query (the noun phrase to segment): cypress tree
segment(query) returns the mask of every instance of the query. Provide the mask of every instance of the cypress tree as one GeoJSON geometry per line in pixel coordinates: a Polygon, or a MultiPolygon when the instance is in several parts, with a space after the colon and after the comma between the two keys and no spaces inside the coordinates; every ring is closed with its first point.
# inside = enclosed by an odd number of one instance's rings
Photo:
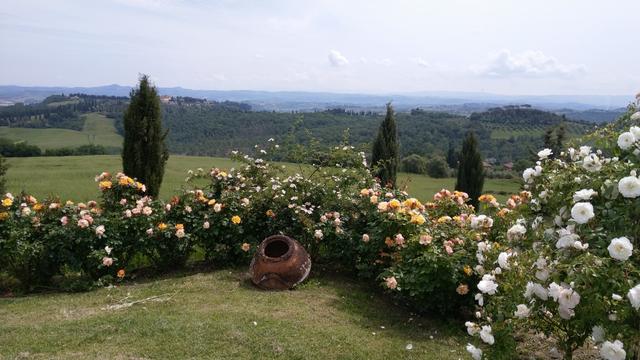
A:
{"type": "Polygon", "coordinates": [[[448,164],[450,168],[456,168],[458,164],[458,156],[457,152],[456,152],[452,142],[450,140],[447,155],[447,164],[448,164]]]}
{"type": "Polygon", "coordinates": [[[477,140],[471,131],[467,136],[463,143],[459,161],[457,179],[455,187],[456,190],[466,192],[470,199],[469,203],[477,209],[478,205],[478,199],[482,192],[484,181],[484,169],[481,155],[478,149],[477,140]]]}
{"type": "Polygon", "coordinates": [[[5,193],[6,180],[5,177],[8,167],[5,159],[1,154],[0,156],[0,196],[5,193]]]}
{"type": "Polygon", "coordinates": [[[169,131],[163,131],[162,124],[160,102],[156,87],[151,85],[147,75],[142,75],[139,80],[139,86],[130,92],[130,103],[124,114],[124,141],[122,157],[123,163],[123,171],[128,175],[145,184],[149,195],[154,197],[158,196],[164,173],[164,168],[169,155],[164,141],[169,131]]]}
{"type": "Polygon", "coordinates": [[[376,138],[373,144],[372,153],[372,167],[374,167],[375,175],[379,178],[382,185],[385,186],[394,187],[396,182],[399,159],[397,132],[393,109],[390,103],[388,103],[385,118],[381,124],[376,138]]]}

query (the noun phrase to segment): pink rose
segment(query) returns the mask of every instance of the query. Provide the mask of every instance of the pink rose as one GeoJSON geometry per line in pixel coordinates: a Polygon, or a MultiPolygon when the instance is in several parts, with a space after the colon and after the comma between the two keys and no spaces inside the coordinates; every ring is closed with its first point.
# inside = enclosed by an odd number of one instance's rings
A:
{"type": "Polygon", "coordinates": [[[68,223],[68,218],[67,216],[63,216],[60,220],[61,224],[64,226],[66,226],[68,223]]]}
{"type": "Polygon", "coordinates": [[[392,276],[385,279],[386,286],[390,289],[396,289],[397,287],[397,282],[396,278],[392,276]]]}
{"type": "Polygon", "coordinates": [[[103,266],[108,267],[112,265],[113,263],[113,259],[105,256],[105,257],[102,258],[102,262],[103,266]]]}

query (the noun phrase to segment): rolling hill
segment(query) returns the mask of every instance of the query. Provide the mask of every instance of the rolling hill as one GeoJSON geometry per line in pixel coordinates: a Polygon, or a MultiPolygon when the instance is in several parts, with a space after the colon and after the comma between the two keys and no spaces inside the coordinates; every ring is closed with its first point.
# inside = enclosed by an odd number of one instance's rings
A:
{"type": "Polygon", "coordinates": [[[106,116],[96,113],[89,113],[82,116],[84,123],[83,127],[81,131],[58,128],[23,128],[0,126],[0,138],[8,139],[14,142],[26,142],[31,145],[35,145],[44,150],[66,147],[77,147],[83,145],[101,145],[107,148],[121,148],[123,139],[121,135],[117,133],[114,123],[114,119],[107,118],[106,116]]]}

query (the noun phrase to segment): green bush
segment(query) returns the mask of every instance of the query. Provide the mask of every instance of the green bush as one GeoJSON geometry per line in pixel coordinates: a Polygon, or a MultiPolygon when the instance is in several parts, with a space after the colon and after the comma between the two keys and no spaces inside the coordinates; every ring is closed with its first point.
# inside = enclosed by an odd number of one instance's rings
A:
{"type": "Polygon", "coordinates": [[[427,159],[421,156],[416,154],[412,154],[402,159],[401,163],[401,167],[404,172],[410,173],[421,174],[425,174],[427,170],[427,159]]]}
{"type": "Polygon", "coordinates": [[[430,177],[435,178],[445,178],[450,175],[450,171],[448,165],[446,161],[443,157],[439,156],[434,156],[427,160],[426,167],[426,172],[430,177]]]}

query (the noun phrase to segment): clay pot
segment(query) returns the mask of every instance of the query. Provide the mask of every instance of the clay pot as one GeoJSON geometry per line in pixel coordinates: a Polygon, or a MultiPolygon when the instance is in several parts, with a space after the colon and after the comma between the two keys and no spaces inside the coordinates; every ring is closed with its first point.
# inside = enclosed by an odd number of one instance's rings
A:
{"type": "Polygon", "coordinates": [[[260,288],[267,290],[285,290],[290,289],[305,280],[309,273],[311,268],[311,259],[305,249],[295,240],[283,235],[274,235],[263,240],[253,258],[250,267],[250,274],[253,283],[260,288]]]}

